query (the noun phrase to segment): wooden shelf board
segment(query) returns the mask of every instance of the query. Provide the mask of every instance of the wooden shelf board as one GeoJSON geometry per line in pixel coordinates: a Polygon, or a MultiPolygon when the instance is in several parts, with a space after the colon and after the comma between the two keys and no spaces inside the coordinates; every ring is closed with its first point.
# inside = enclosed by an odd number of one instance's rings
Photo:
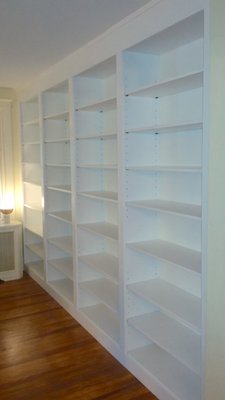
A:
{"type": "Polygon", "coordinates": [[[201,252],[175,244],[173,243],[158,239],[154,240],[126,244],[128,247],[137,251],[174,264],[182,267],[193,272],[200,274],[201,272],[201,252]]]}
{"type": "Polygon", "coordinates": [[[97,235],[109,238],[114,240],[118,240],[118,226],[110,223],[104,222],[95,222],[97,223],[82,224],[78,225],[79,227],[97,235]]]}
{"type": "Polygon", "coordinates": [[[119,343],[120,334],[119,333],[119,319],[117,314],[103,304],[96,304],[96,305],[84,307],[80,308],[80,311],[86,315],[94,324],[104,332],[112,339],[117,343],[119,343]]]}
{"type": "Polygon", "coordinates": [[[153,199],[151,200],[142,200],[127,202],[127,206],[138,208],[142,208],[147,209],[174,214],[189,217],[201,219],[201,205],[183,203],[179,203],[174,201],[170,201],[159,199],[153,199]]]}
{"type": "Polygon", "coordinates": [[[61,296],[71,303],[73,303],[74,292],[73,287],[73,283],[71,280],[67,279],[62,279],[58,280],[51,280],[48,282],[51,287],[61,296]]]}
{"type": "Polygon", "coordinates": [[[30,250],[41,258],[44,259],[44,248],[43,243],[33,243],[31,244],[26,244],[26,247],[30,249],[30,250]]]}
{"type": "Polygon", "coordinates": [[[97,298],[107,306],[111,308],[114,312],[118,312],[119,310],[119,300],[118,285],[114,283],[110,280],[103,278],[99,278],[101,279],[97,279],[89,281],[81,282],[79,283],[79,287],[83,290],[93,295],[97,298]]]}
{"type": "Polygon", "coordinates": [[[49,258],[48,263],[63,273],[70,279],[72,280],[73,278],[73,261],[71,257],[64,257],[66,258],[50,259],[49,258]]]}
{"type": "Polygon", "coordinates": [[[117,165],[115,164],[78,164],[77,167],[79,168],[96,169],[117,169],[117,165]]]}
{"type": "Polygon", "coordinates": [[[63,120],[68,121],[69,117],[69,111],[61,111],[63,112],[53,113],[55,114],[46,115],[44,116],[44,120],[50,120],[48,119],[59,120],[63,120]]]}
{"type": "Polygon", "coordinates": [[[31,146],[35,145],[36,146],[40,146],[40,140],[38,141],[23,141],[22,144],[23,148],[25,146],[30,146],[31,144],[31,146]]]}
{"type": "Polygon", "coordinates": [[[87,192],[79,192],[78,195],[101,200],[105,200],[109,201],[114,202],[116,203],[118,200],[118,196],[117,192],[105,191],[91,191],[87,192]]]}
{"type": "Polygon", "coordinates": [[[72,254],[72,237],[70,236],[64,236],[62,237],[48,238],[48,242],[54,245],[64,251],[70,254],[72,254]]]}
{"type": "Polygon", "coordinates": [[[47,185],[47,188],[51,190],[58,191],[62,192],[71,193],[71,186],[69,185],[47,185]]]}
{"type": "Polygon", "coordinates": [[[35,224],[31,222],[33,221],[29,221],[29,224],[28,221],[24,221],[24,228],[25,228],[31,232],[41,237],[43,236],[43,226],[39,224],[35,224]]]}
{"type": "Polygon", "coordinates": [[[201,336],[195,333],[188,328],[164,314],[160,312],[151,312],[153,313],[146,314],[131,318],[128,320],[128,324],[140,332],[147,338],[151,340],[160,347],[166,351],[179,361],[199,375],[201,370],[201,336]]]}
{"type": "Polygon", "coordinates": [[[171,165],[165,166],[156,165],[148,166],[150,165],[137,166],[133,165],[135,166],[126,166],[126,170],[136,171],[151,172],[168,172],[187,173],[198,173],[202,171],[202,167],[197,165],[186,165],[188,166],[183,165],[179,165],[175,166],[171,165]]]}
{"type": "Polygon", "coordinates": [[[104,140],[111,139],[115,139],[117,137],[117,133],[111,132],[113,133],[109,133],[105,132],[101,133],[99,131],[99,133],[87,135],[79,136],[77,136],[76,140],[83,140],[106,139],[104,140]]]}
{"type": "Polygon", "coordinates": [[[84,263],[98,272],[102,274],[107,278],[111,279],[116,283],[118,283],[119,275],[119,269],[118,258],[107,253],[96,253],[94,254],[93,254],[78,256],[78,260],[84,263]]]}
{"type": "Polygon", "coordinates": [[[102,112],[111,110],[115,108],[116,108],[116,97],[111,97],[106,99],[102,99],[96,100],[96,101],[89,104],[84,105],[80,106],[77,107],[76,111],[93,111],[102,112]]]}
{"type": "Polygon", "coordinates": [[[39,119],[38,117],[31,120],[27,121],[26,122],[25,120],[22,124],[23,127],[32,126],[38,126],[39,124],[39,119]]]}
{"type": "Polygon", "coordinates": [[[174,394],[174,398],[185,400],[197,400],[201,398],[201,386],[200,377],[174,358],[169,354],[155,345],[151,344],[131,351],[128,354],[139,364],[146,370],[159,382],[171,392],[174,394]]]}
{"type": "Polygon", "coordinates": [[[60,167],[65,168],[70,168],[71,166],[71,164],[69,163],[45,163],[46,167],[54,167],[58,168],[58,167],[62,168],[60,167]]]}
{"type": "Polygon", "coordinates": [[[154,97],[158,97],[172,95],[182,92],[198,88],[203,86],[203,71],[196,71],[186,75],[182,75],[171,79],[155,83],[156,84],[149,85],[141,88],[129,93],[126,93],[127,96],[154,97]]]}
{"type": "Polygon", "coordinates": [[[27,262],[26,261],[25,266],[28,271],[31,271],[37,275],[42,279],[44,280],[45,273],[44,270],[44,261],[42,260],[39,261],[27,262]]]}
{"type": "Polygon", "coordinates": [[[70,138],[66,137],[62,137],[64,138],[58,138],[46,139],[45,138],[44,143],[48,144],[57,143],[70,143],[70,138]]]}
{"type": "Polygon", "coordinates": [[[48,212],[47,214],[52,217],[63,221],[66,222],[72,223],[72,211],[70,210],[66,211],[56,211],[48,212]]]}
{"type": "Polygon", "coordinates": [[[127,285],[132,292],[155,305],[163,311],[169,316],[179,321],[191,329],[198,334],[200,333],[201,329],[201,299],[165,281],[158,279],[153,279],[151,280],[127,285]]]}
{"type": "Polygon", "coordinates": [[[157,133],[172,133],[189,131],[196,130],[200,130],[204,127],[202,122],[185,122],[187,123],[173,124],[169,125],[141,126],[134,128],[129,128],[124,131],[127,133],[138,133],[136,134],[144,133],[148,134],[148,133],[152,134],[152,133],[156,134],[157,133]]]}

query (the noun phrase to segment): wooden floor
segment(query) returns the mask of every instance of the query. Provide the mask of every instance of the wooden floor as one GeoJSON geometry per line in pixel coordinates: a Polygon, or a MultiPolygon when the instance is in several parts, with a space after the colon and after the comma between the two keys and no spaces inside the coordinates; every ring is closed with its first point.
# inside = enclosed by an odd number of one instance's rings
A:
{"type": "Polygon", "coordinates": [[[69,399],[84,400],[94,399],[155,400],[157,399],[144,387],[103,348],[63,309],[38,285],[26,275],[22,280],[7,282],[0,284],[0,400],[45,400],[56,399],[65,400],[69,399]]]}

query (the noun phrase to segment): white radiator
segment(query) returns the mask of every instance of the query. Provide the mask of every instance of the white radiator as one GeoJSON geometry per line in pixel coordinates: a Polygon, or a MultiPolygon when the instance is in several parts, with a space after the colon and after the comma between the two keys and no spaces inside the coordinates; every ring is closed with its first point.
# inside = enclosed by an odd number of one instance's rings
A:
{"type": "Polygon", "coordinates": [[[7,280],[18,279],[22,276],[23,272],[22,251],[22,244],[21,223],[14,221],[8,224],[0,224],[0,280],[7,280]]]}

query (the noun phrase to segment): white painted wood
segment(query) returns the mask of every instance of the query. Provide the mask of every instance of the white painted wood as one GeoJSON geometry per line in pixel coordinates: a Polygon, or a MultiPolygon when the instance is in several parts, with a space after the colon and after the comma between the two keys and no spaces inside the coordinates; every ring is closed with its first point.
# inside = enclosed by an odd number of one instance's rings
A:
{"type": "Polygon", "coordinates": [[[201,374],[201,338],[200,336],[178,322],[172,319],[166,315],[160,312],[155,312],[146,314],[128,319],[128,323],[147,337],[182,363],[199,375],[201,374]]]}
{"type": "Polygon", "coordinates": [[[172,394],[174,399],[191,400],[199,400],[201,395],[201,385],[199,376],[191,371],[190,369],[183,365],[166,352],[157,346],[152,344],[152,345],[141,347],[130,352],[129,354],[154,377],[172,394]]]}
{"type": "Polygon", "coordinates": [[[72,220],[72,214],[71,210],[69,211],[54,211],[49,213],[49,215],[54,217],[60,220],[68,222],[70,222],[71,224],[72,220]]]}
{"type": "Polygon", "coordinates": [[[84,168],[93,169],[91,168],[98,169],[117,169],[117,166],[114,164],[80,164],[76,166],[79,168],[84,168]]]}
{"type": "Polygon", "coordinates": [[[24,208],[24,224],[25,228],[36,234],[40,236],[43,236],[43,227],[42,214],[42,210],[30,207],[25,205],[24,208]]]}
{"type": "Polygon", "coordinates": [[[71,193],[71,185],[53,185],[55,186],[48,185],[47,187],[52,190],[58,191],[60,192],[71,193]]]}
{"type": "Polygon", "coordinates": [[[119,310],[119,302],[118,289],[118,285],[114,283],[110,280],[103,278],[99,278],[101,279],[96,279],[91,281],[81,282],[79,283],[79,287],[83,290],[88,292],[96,297],[107,306],[111,308],[114,312],[118,312],[119,310]]]}
{"type": "Polygon", "coordinates": [[[128,285],[129,290],[160,308],[172,318],[174,318],[183,323],[195,332],[199,333],[201,329],[201,301],[198,297],[194,296],[175,286],[170,284],[165,281],[158,279],[154,279],[149,281],[139,282],[132,284],[128,285]]]}
{"type": "Polygon", "coordinates": [[[79,261],[80,261],[88,265],[92,268],[99,272],[106,277],[106,278],[111,279],[116,283],[118,283],[119,277],[119,271],[118,258],[110,254],[106,253],[96,253],[92,254],[84,255],[78,257],[79,261]]]}
{"type": "MultiPolygon", "coordinates": [[[[202,160],[202,145],[205,141],[204,109],[202,100],[205,95],[205,67],[203,63],[204,40],[203,35],[204,17],[201,11],[205,6],[204,0],[162,0],[152,2],[146,15],[138,15],[134,21],[126,22],[115,31],[94,42],[58,64],[42,77],[32,90],[41,91],[42,136],[39,147],[44,146],[45,204],[45,239],[47,268],[46,285],[49,291],[71,311],[72,303],[74,315],[80,312],[82,323],[151,390],[162,400],[201,400],[200,379],[202,368],[199,356],[201,325],[201,269],[205,274],[201,257],[202,231],[201,224],[205,224],[205,200],[206,192],[202,185],[202,177],[207,180],[205,164],[202,160]],[[121,345],[120,350],[113,351],[112,340],[121,345]],[[74,257],[75,274],[67,256],[74,257]],[[64,145],[68,147],[68,153],[61,151],[64,145]]],[[[23,123],[24,161],[23,169],[26,182],[41,184],[40,161],[35,153],[39,141],[37,131],[40,127],[37,104],[32,93],[23,123]]],[[[29,262],[40,262],[41,252],[31,253],[39,244],[33,241],[29,245],[29,262]]]]}
{"type": "Polygon", "coordinates": [[[127,206],[140,208],[144,208],[152,210],[157,210],[157,211],[180,215],[188,217],[197,218],[201,218],[201,207],[200,205],[192,204],[188,204],[175,202],[159,199],[156,199],[152,200],[146,200],[130,202],[127,202],[127,206]]]}
{"type": "Polygon", "coordinates": [[[87,135],[87,134],[83,136],[77,136],[77,140],[81,140],[83,139],[85,140],[90,139],[88,140],[95,139],[106,139],[104,140],[116,138],[117,134],[112,132],[104,132],[102,133],[93,134],[87,135]]]}
{"type": "Polygon", "coordinates": [[[131,243],[127,244],[127,246],[135,250],[143,253],[157,258],[163,260],[170,262],[178,266],[180,266],[197,273],[201,273],[201,253],[198,251],[178,245],[177,244],[158,239],[152,240],[143,242],[131,243]]]}
{"type": "Polygon", "coordinates": [[[104,191],[92,191],[90,192],[81,192],[77,194],[80,196],[85,196],[90,198],[94,198],[97,199],[110,201],[115,202],[117,202],[118,198],[118,196],[116,192],[104,191]]]}
{"type": "Polygon", "coordinates": [[[82,111],[94,111],[101,112],[111,110],[115,108],[116,106],[116,98],[114,97],[112,98],[106,99],[98,101],[88,104],[80,106],[77,110],[82,111]]]}
{"type": "Polygon", "coordinates": [[[114,240],[118,240],[118,227],[115,225],[105,222],[95,222],[97,223],[83,224],[78,226],[81,228],[87,230],[97,235],[107,237],[114,240]]]}
{"type": "Polygon", "coordinates": [[[168,81],[158,83],[151,86],[146,87],[138,89],[134,92],[126,93],[127,96],[140,96],[155,97],[159,97],[171,95],[181,92],[194,89],[203,86],[203,75],[202,71],[200,72],[196,72],[192,74],[189,74],[185,76],[177,77],[168,81]]]}
{"type": "Polygon", "coordinates": [[[36,275],[38,275],[39,278],[43,280],[45,279],[45,272],[43,259],[39,261],[28,262],[25,264],[25,268],[26,270],[29,274],[32,273],[36,275]]]}
{"type": "Polygon", "coordinates": [[[111,310],[103,304],[96,304],[96,305],[84,307],[80,309],[81,312],[85,314],[85,316],[93,322],[96,327],[96,329],[101,329],[104,333],[105,334],[111,338],[116,342],[119,343],[120,336],[119,333],[119,324],[118,315],[111,310]]]}
{"type": "Polygon", "coordinates": [[[184,165],[176,166],[169,165],[167,166],[162,166],[158,165],[152,166],[147,165],[145,166],[127,166],[126,168],[127,170],[140,171],[147,171],[152,172],[156,171],[161,172],[169,172],[186,173],[190,173],[190,172],[194,173],[201,172],[201,166],[191,166],[193,165],[187,166],[182,166],[184,165]]]}
{"type": "Polygon", "coordinates": [[[0,279],[4,281],[8,280],[19,279],[23,276],[23,266],[22,243],[22,228],[21,223],[15,220],[8,223],[0,223],[0,279]]]}
{"type": "Polygon", "coordinates": [[[68,121],[69,117],[69,112],[67,111],[63,111],[65,112],[58,111],[60,112],[54,114],[48,115],[46,115],[44,116],[44,120],[50,119],[57,120],[61,120],[68,121]]]}
{"type": "Polygon", "coordinates": [[[72,238],[68,236],[66,236],[62,237],[48,238],[48,242],[51,243],[56,246],[70,254],[72,254],[72,238]]]}
{"type": "Polygon", "coordinates": [[[30,250],[36,254],[41,258],[43,259],[44,257],[44,249],[43,242],[38,242],[40,243],[36,243],[26,244],[26,245],[30,250]]]}
{"type": "Polygon", "coordinates": [[[73,278],[73,261],[71,257],[64,257],[66,258],[50,259],[48,260],[49,264],[65,274],[68,278],[72,280],[73,278]]]}
{"type": "Polygon", "coordinates": [[[53,280],[49,281],[49,285],[61,296],[67,300],[72,303],[73,301],[73,284],[71,280],[67,279],[61,279],[59,280],[53,280]]]}
{"type": "Polygon", "coordinates": [[[186,131],[201,129],[202,129],[202,122],[193,122],[191,123],[187,122],[187,123],[168,125],[144,126],[139,128],[130,128],[126,133],[140,133],[144,132],[149,133],[170,133],[186,131]]]}

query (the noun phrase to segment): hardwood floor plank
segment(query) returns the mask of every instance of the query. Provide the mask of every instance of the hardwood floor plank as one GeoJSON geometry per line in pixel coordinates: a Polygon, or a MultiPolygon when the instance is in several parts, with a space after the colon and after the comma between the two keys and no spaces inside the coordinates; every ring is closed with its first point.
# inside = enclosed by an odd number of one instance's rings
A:
{"type": "Polygon", "coordinates": [[[112,400],[116,399],[127,400],[158,400],[151,393],[114,358],[86,331],[41,288],[31,279],[25,275],[23,279],[17,281],[9,282],[0,285],[0,299],[1,303],[0,320],[0,400],[73,400],[112,400]]]}

